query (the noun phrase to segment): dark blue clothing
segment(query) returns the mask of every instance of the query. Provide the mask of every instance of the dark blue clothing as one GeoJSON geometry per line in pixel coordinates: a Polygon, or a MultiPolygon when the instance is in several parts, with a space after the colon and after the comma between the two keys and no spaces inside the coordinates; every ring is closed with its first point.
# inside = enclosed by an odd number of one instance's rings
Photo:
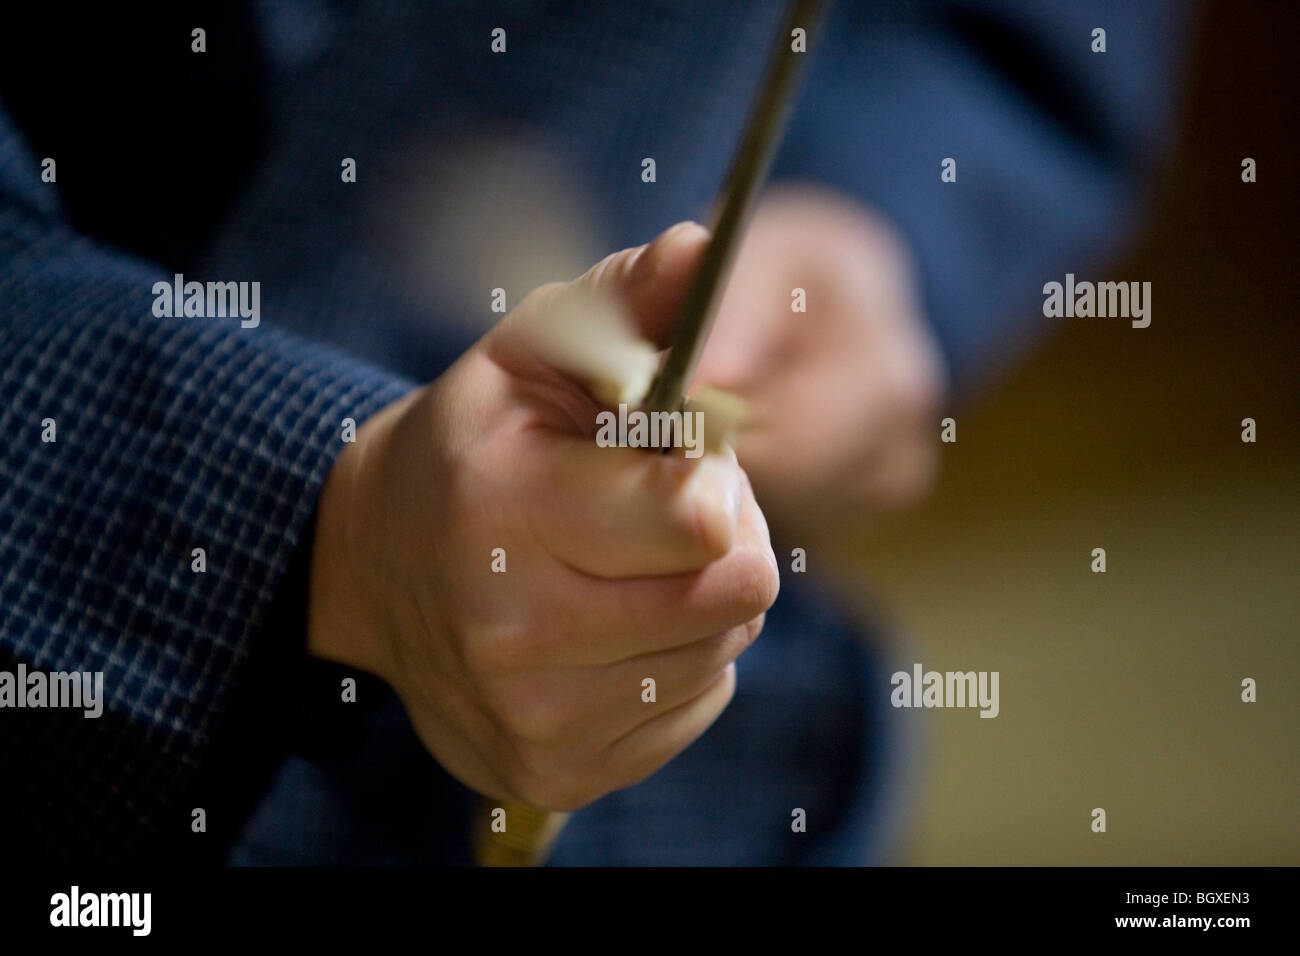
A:
{"type": "MultiPolygon", "coordinates": [[[[641,243],[680,218],[706,218],[781,12],[777,3],[330,2],[271,0],[178,11],[171,4],[15,21],[0,38],[0,431],[0,669],[103,670],[110,700],[101,720],[0,711],[0,765],[21,768],[0,790],[1,818],[24,821],[20,839],[51,856],[104,861],[165,856],[257,862],[465,861],[471,796],[423,753],[387,688],[364,678],[357,706],[338,702],[339,670],[304,657],[305,558],[314,502],[340,444],[340,420],[364,418],[417,382],[433,378],[475,337],[437,271],[450,252],[430,239],[427,285],[401,239],[442,157],[471,130],[507,131],[592,205],[594,251],[641,243]],[[179,271],[196,280],[259,280],[264,324],[244,330],[237,320],[154,317],[152,284],[179,271]],[[192,808],[208,810],[208,833],[191,833],[192,808]],[[205,27],[208,53],[190,52],[192,28],[205,27]],[[357,183],[340,181],[342,158],[357,159],[357,183]],[[507,53],[490,52],[493,28],[507,30],[507,53]],[[191,572],[192,548],[206,548],[208,571],[191,572]],[[57,182],[41,182],[42,158],[57,160],[57,182]],[[657,182],[641,181],[642,158],[656,159],[657,182]],[[40,441],[45,418],[57,420],[57,443],[40,441]]],[[[918,253],[928,314],[959,387],[1037,335],[1042,283],[1085,266],[1126,232],[1149,159],[1167,131],[1181,33],[1169,3],[841,3],[827,26],[775,174],[832,184],[888,212],[918,253]],[[1094,26],[1108,29],[1107,53],[1090,52],[1094,26]],[[958,183],[940,182],[943,158],[957,159],[958,183]]],[[[886,789],[899,745],[889,732],[888,673],[850,623],[788,575],[763,637],[740,661],[737,699],[712,730],[660,774],[575,816],[556,851],[555,862],[847,862],[879,858],[886,789]],[[808,811],[808,834],[790,833],[793,808],[808,811]]],[[[518,197],[478,196],[509,223],[518,197]]]]}

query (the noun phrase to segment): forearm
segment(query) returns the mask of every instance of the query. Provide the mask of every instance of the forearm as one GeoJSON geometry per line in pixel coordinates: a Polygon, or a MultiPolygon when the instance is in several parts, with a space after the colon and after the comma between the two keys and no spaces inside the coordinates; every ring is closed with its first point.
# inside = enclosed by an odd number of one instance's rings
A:
{"type": "Polygon", "coordinates": [[[249,702],[244,688],[277,684],[265,669],[282,666],[303,649],[274,645],[294,638],[286,632],[267,634],[268,618],[332,462],[342,447],[342,419],[361,421],[409,387],[404,382],[264,326],[244,330],[237,319],[159,319],[150,314],[151,288],[162,272],[78,236],[12,201],[0,207],[0,419],[10,440],[0,450],[0,567],[6,568],[0,646],[6,658],[48,671],[102,672],[106,704],[100,719],[29,722],[22,733],[4,735],[8,764],[26,772],[7,792],[15,818],[31,822],[23,838],[57,857],[82,844],[103,860],[135,856],[189,831],[189,805],[212,744],[249,702]]]}

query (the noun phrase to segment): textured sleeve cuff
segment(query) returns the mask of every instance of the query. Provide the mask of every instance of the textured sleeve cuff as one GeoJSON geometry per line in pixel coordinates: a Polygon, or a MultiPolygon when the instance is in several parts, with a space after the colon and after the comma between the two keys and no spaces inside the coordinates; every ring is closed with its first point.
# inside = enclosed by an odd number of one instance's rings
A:
{"type": "Polygon", "coordinates": [[[7,440],[0,448],[0,669],[103,672],[103,715],[30,710],[5,734],[8,765],[25,768],[4,790],[35,849],[78,847],[78,858],[108,861],[182,842],[193,834],[187,796],[242,685],[291,638],[265,626],[300,540],[311,523],[317,496],[343,441],[344,418],[360,422],[411,388],[411,383],[262,325],[243,329],[238,318],[155,318],[150,307],[154,282],[171,277],[9,208],[0,212],[0,421],[7,440]]]}

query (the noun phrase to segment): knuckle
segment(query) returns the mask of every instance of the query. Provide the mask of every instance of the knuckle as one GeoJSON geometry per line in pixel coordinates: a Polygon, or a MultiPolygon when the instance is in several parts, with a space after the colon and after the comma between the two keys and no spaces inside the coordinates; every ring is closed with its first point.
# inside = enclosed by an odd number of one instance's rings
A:
{"type": "Polygon", "coordinates": [[[561,647],[566,635],[576,629],[576,623],[567,618],[562,607],[553,606],[510,616],[522,617],[526,614],[544,621],[540,624],[510,620],[490,629],[482,629],[465,643],[464,655],[466,666],[472,675],[482,680],[490,680],[501,676],[531,672],[561,647]]]}
{"type": "Polygon", "coordinates": [[[737,556],[734,583],[737,610],[743,615],[742,620],[747,620],[764,613],[775,601],[779,588],[779,579],[773,563],[761,552],[748,550],[737,556]]]}
{"type": "Polygon", "coordinates": [[[576,779],[571,775],[559,773],[553,768],[538,770],[525,767],[515,788],[525,802],[536,808],[553,812],[573,812],[589,804],[603,795],[604,791],[583,780],[576,779]]]}
{"type": "Polygon", "coordinates": [[[720,665],[724,666],[733,662],[746,650],[751,646],[761,626],[761,615],[729,630],[723,637],[719,659],[720,665]],[[756,620],[759,626],[754,626],[756,620]]]}
{"type": "Polygon", "coordinates": [[[721,501],[704,500],[697,498],[691,502],[690,508],[691,512],[690,516],[692,535],[700,550],[707,561],[717,560],[728,554],[731,549],[733,541],[733,524],[721,501]]]}
{"type": "Polygon", "coordinates": [[[567,706],[543,690],[532,690],[524,692],[515,689],[498,702],[500,718],[511,736],[522,746],[540,749],[546,748],[564,739],[569,726],[567,706]]]}
{"type": "Polygon", "coordinates": [[[742,624],[715,635],[705,641],[694,672],[696,679],[707,682],[700,685],[701,692],[720,676],[722,671],[742,654],[752,643],[749,624],[742,624]]]}
{"type": "Polygon", "coordinates": [[[528,653],[528,643],[521,634],[513,631],[499,631],[490,633],[481,633],[465,643],[464,660],[469,673],[482,682],[488,682],[496,675],[515,669],[526,661],[528,653]]]}

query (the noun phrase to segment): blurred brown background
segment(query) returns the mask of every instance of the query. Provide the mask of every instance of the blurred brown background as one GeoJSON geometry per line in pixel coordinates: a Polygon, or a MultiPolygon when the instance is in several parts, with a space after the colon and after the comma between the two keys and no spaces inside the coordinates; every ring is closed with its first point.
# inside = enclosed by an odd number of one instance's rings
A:
{"type": "Polygon", "coordinates": [[[933,499],[876,527],[851,545],[851,590],[861,593],[864,582],[918,645],[905,651],[931,670],[1000,670],[1001,715],[981,721],[973,710],[911,710],[922,744],[902,862],[925,864],[1300,864],[1300,452],[1300,316],[1297,312],[1300,193],[1296,167],[1300,113],[1300,4],[1254,0],[1205,6],[1190,67],[1178,152],[1154,199],[1150,228],[1134,254],[1094,278],[1152,281],[1153,324],[1142,331],[1114,319],[1060,320],[1061,333],[979,401],[957,409],[958,442],[944,447],[944,475],[933,499]],[[1090,572],[1092,548],[1106,548],[1108,573],[1090,572]],[[1240,702],[1243,677],[1258,681],[1258,703],[1240,702]],[[1093,807],[1106,808],[1108,833],[1090,832],[1093,807]],[[1258,182],[1241,182],[1241,160],[1257,159],[1258,182]],[[1246,416],[1257,420],[1257,443],[1239,440],[1246,416]]]}

